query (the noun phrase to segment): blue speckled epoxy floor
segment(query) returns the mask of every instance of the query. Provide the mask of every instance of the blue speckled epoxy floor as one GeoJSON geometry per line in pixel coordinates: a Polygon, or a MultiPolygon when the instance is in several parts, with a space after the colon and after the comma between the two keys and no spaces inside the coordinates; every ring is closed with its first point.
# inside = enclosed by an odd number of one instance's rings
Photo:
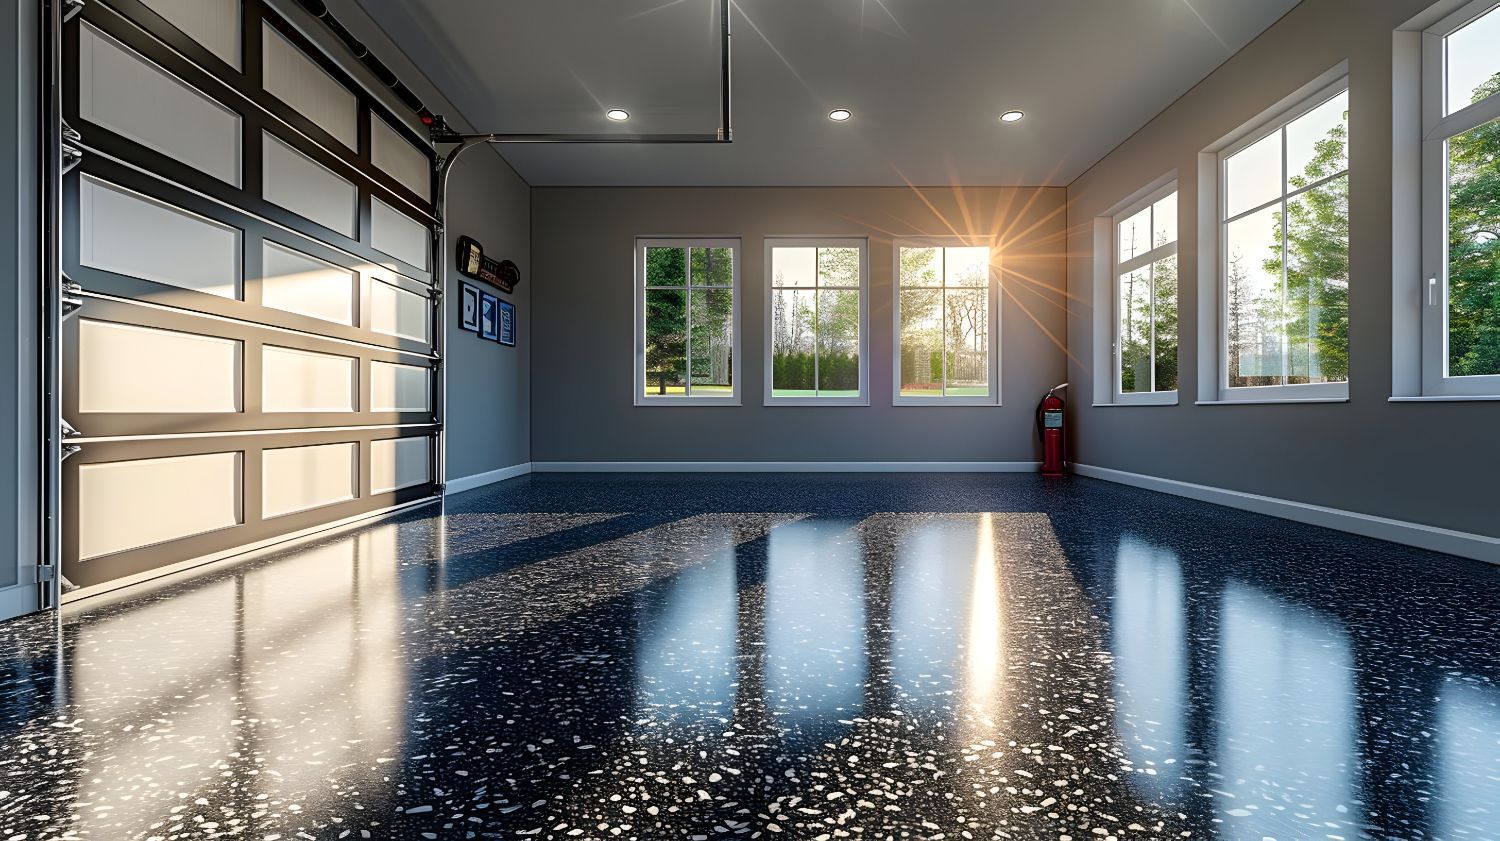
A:
{"type": "Polygon", "coordinates": [[[1034,476],[655,476],[531,476],[468,494],[325,542],[144,592],[0,625],[0,839],[340,838],[833,839],[1500,838],[1500,568],[1076,477],[1051,483],[1034,476]]]}

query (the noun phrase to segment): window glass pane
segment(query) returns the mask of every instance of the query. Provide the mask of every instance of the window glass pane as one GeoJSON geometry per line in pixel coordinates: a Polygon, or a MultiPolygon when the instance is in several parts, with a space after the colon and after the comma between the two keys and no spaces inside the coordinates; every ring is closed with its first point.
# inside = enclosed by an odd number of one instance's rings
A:
{"type": "Polygon", "coordinates": [[[645,382],[644,387],[646,396],[684,395],[686,391],[686,297],[682,290],[646,290],[645,382]]]}
{"type": "Polygon", "coordinates": [[[946,282],[947,286],[980,287],[987,287],[989,276],[989,249],[985,247],[953,247],[945,249],[944,257],[946,282]]]}
{"type": "Polygon", "coordinates": [[[1156,391],[1175,391],[1178,387],[1178,303],[1178,259],[1175,255],[1156,262],[1152,268],[1154,320],[1154,387],[1156,391]]]}
{"type": "Polygon", "coordinates": [[[946,331],[947,335],[946,360],[946,396],[985,396],[989,395],[988,376],[989,307],[988,302],[988,289],[965,290],[949,290],[946,296],[946,331]]]}
{"type": "Polygon", "coordinates": [[[818,263],[819,285],[824,286],[858,288],[860,284],[860,248],[820,248],[818,252],[818,263]]]}
{"type": "Polygon", "coordinates": [[[1448,142],[1448,310],[1448,376],[1500,375],[1500,233],[1500,158],[1500,119],[1452,137],[1448,142]]]}
{"type": "Polygon", "coordinates": [[[943,292],[939,289],[903,289],[900,293],[899,305],[900,329],[900,396],[930,397],[942,395],[942,324],[943,292]]]}
{"type": "Polygon", "coordinates": [[[818,249],[811,247],[777,247],[772,249],[772,285],[779,287],[813,287],[817,284],[818,262],[818,249]]]}
{"type": "Polygon", "coordinates": [[[1281,133],[1277,131],[1226,159],[1226,212],[1231,217],[1281,196],[1281,133]]]}
{"type": "Polygon", "coordinates": [[[1172,194],[1156,202],[1152,207],[1153,227],[1151,248],[1158,248],[1173,242],[1177,241],[1178,200],[1177,192],[1172,194]]]}
{"type": "Polygon", "coordinates": [[[1281,207],[1277,205],[1244,217],[1226,225],[1227,276],[1225,309],[1227,337],[1229,387],[1281,385],[1282,361],[1281,257],[1280,239],[1281,207]]]}
{"type": "Polygon", "coordinates": [[[1500,52],[1496,46],[1500,41],[1500,9],[1493,9],[1446,38],[1447,56],[1447,70],[1446,113],[1454,113],[1477,101],[1500,92],[1500,52]]]}
{"type": "Polygon", "coordinates": [[[684,249],[672,247],[647,247],[646,252],[646,286],[681,286],[686,284],[686,267],[684,257],[685,253],[684,249]]]}
{"type": "Polygon", "coordinates": [[[815,344],[814,340],[816,300],[814,290],[778,289],[772,292],[773,322],[773,396],[814,396],[816,388],[814,365],[815,344]]]}
{"type": "Polygon", "coordinates": [[[900,251],[900,286],[938,286],[942,284],[942,248],[918,248],[902,247],[900,251]]]}
{"type": "Polygon", "coordinates": [[[1343,176],[1296,197],[1288,204],[1286,238],[1288,266],[1286,303],[1289,383],[1345,382],[1348,378],[1348,176],[1343,176]]]}
{"type": "Polygon", "coordinates": [[[718,248],[691,248],[691,284],[695,286],[733,286],[733,260],[731,248],[720,247],[718,248]]]}
{"type": "MultiPolygon", "coordinates": [[[[691,394],[695,396],[732,397],[733,294],[731,289],[693,289],[691,293],[691,334],[689,343],[690,361],[691,394]]],[[[696,252],[722,252],[722,255],[706,255],[705,263],[711,271],[718,271],[712,264],[722,259],[727,266],[728,249],[692,249],[696,252]]]]}
{"type": "Polygon", "coordinates": [[[858,397],[860,385],[859,367],[860,339],[860,293],[855,290],[823,290],[818,293],[817,328],[818,378],[819,397],[858,397]]]}
{"type": "Polygon", "coordinates": [[[1348,135],[1348,95],[1346,90],[1289,124],[1287,128],[1287,191],[1295,190],[1348,169],[1347,143],[1348,135]]]}
{"type": "Polygon", "coordinates": [[[1119,300],[1120,336],[1119,340],[1120,393],[1148,392],[1152,390],[1151,329],[1152,308],[1151,295],[1151,267],[1147,266],[1119,277],[1119,300]]]}
{"type": "Polygon", "coordinates": [[[1119,261],[1123,262],[1151,249],[1147,239],[1151,224],[1151,208],[1147,206],[1118,225],[1119,261]]]}

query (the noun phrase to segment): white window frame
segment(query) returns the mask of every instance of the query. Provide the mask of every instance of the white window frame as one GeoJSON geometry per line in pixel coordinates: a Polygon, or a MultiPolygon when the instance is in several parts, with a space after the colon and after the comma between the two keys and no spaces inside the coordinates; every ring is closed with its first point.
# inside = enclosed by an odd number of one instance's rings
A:
{"type": "MultiPolygon", "coordinates": [[[[1002,406],[1001,357],[1002,317],[1000,252],[995,243],[989,239],[957,236],[937,236],[933,237],[906,237],[894,239],[892,248],[893,334],[892,406],[1002,406]],[[901,323],[900,319],[901,283],[901,248],[986,247],[989,251],[989,308],[988,377],[993,385],[988,396],[946,396],[930,397],[902,396],[901,391],[901,323]]],[[[943,309],[946,318],[946,305],[943,309]]]]}
{"type": "MultiPolygon", "coordinates": [[[[774,236],[765,238],[765,269],[766,275],[764,357],[764,406],[869,406],[869,289],[868,242],[867,238],[774,236]],[[859,252],[859,372],[859,392],[858,396],[836,397],[811,396],[803,397],[774,395],[774,307],[775,287],[773,252],[777,248],[857,248],[859,252]]],[[[798,290],[818,292],[823,289],[820,279],[814,287],[794,287],[798,290]]],[[[846,291],[851,287],[829,287],[846,291]]]]}
{"type": "MultiPolygon", "coordinates": [[[[1124,220],[1179,192],[1176,178],[1127,205],[1110,217],[1111,232],[1109,261],[1112,269],[1109,285],[1111,299],[1108,305],[1112,325],[1110,333],[1112,369],[1110,394],[1114,405],[1176,405],[1179,400],[1178,389],[1128,393],[1121,391],[1122,350],[1121,335],[1120,288],[1122,276],[1170,257],[1178,262],[1178,297],[1180,310],[1182,274],[1179,255],[1181,222],[1181,195],[1176,195],[1179,208],[1177,230],[1171,243],[1155,248],[1124,261],[1120,260],[1119,226],[1124,220]]],[[[1154,355],[1156,326],[1153,295],[1152,344],[1154,355]]],[[[1179,362],[1179,389],[1181,384],[1180,351],[1181,341],[1179,316],[1178,356],[1179,362]]],[[[1152,374],[1154,387],[1155,368],[1153,364],[1152,374]]]]}
{"type": "MultiPolygon", "coordinates": [[[[1230,388],[1228,378],[1228,267],[1227,228],[1231,222],[1274,206],[1283,206],[1297,197],[1341,177],[1349,177],[1352,168],[1296,189],[1287,190],[1287,150],[1284,136],[1281,153],[1281,183],[1277,198],[1229,216],[1227,210],[1227,161],[1235,154],[1280,131],[1289,124],[1349,89],[1349,76],[1346,69],[1336,79],[1296,98],[1295,104],[1275,110],[1270,117],[1251,122],[1230,142],[1216,152],[1216,202],[1214,236],[1217,244],[1215,272],[1217,311],[1217,401],[1202,401],[1227,403],[1246,402],[1348,401],[1349,382],[1292,384],[1230,388]]],[[[1284,351],[1282,356],[1284,369],[1290,355],[1284,351]]]]}
{"type": "Polygon", "coordinates": [[[634,406],[740,406],[743,356],[741,352],[742,256],[740,238],[727,236],[704,236],[686,237],[654,236],[636,238],[634,247],[635,280],[633,285],[634,303],[634,375],[632,385],[634,406]],[[647,396],[645,392],[646,361],[645,356],[646,335],[645,316],[646,274],[646,249],[657,248],[730,248],[732,256],[732,289],[733,301],[731,318],[733,330],[731,396],[696,396],[691,394],[691,291],[696,288],[727,288],[723,287],[696,287],[692,284],[690,256],[686,255],[687,269],[686,285],[679,287],[651,287],[665,289],[683,289],[688,305],[686,391],[684,395],[647,396]]]}
{"type": "Polygon", "coordinates": [[[1422,32],[1421,132],[1422,136],[1422,199],[1421,360],[1422,395],[1436,397],[1500,397],[1500,374],[1448,377],[1448,160],[1447,147],[1449,139],[1500,118],[1500,93],[1445,116],[1447,85],[1446,38],[1487,13],[1500,14],[1500,0],[1474,0],[1422,32]]]}

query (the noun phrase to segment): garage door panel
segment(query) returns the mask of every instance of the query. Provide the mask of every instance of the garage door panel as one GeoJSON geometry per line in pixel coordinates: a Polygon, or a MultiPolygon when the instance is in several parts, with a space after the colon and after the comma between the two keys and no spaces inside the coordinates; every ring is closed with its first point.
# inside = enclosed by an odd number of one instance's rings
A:
{"type": "Polygon", "coordinates": [[[243,452],[223,452],[128,460],[80,465],[77,476],[80,519],[90,524],[79,536],[79,559],[84,560],[229,528],[243,523],[243,452]],[[154,489],[149,495],[139,492],[144,486],[154,489]]]}
{"type": "Polygon", "coordinates": [[[375,260],[346,252],[160,181],[99,161],[89,162],[65,182],[65,211],[80,223],[67,229],[64,243],[65,271],[88,291],[419,353],[431,352],[432,343],[415,337],[430,333],[432,323],[431,288],[427,280],[408,277],[375,260]],[[388,301],[366,301],[376,279],[420,296],[428,309],[426,331],[411,329],[411,305],[406,303],[405,334],[392,334],[388,301]],[[92,169],[105,170],[109,177],[93,174],[92,169]],[[151,222],[153,213],[164,221],[151,222]]]}
{"type": "Polygon", "coordinates": [[[180,160],[232,186],[241,187],[241,152],[242,120],[239,114],[92,26],[84,25],[80,34],[78,90],[80,116],[91,123],[109,129],[140,144],[180,160]]]}
{"type": "Polygon", "coordinates": [[[131,21],[133,25],[187,58],[188,62],[210,70],[221,77],[243,80],[243,53],[245,34],[243,30],[244,4],[241,0],[108,0],[114,11],[98,10],[92,16],[85,14],[84,20],[110,19],[131,21]]]}
{"type": "Polygon", "coordinates": [[[219,414],[244,412],[242,383],[244,342],[210,335],[81,318],[78,327],[78,410],[79,415],[159,413],[164,414],[219,414]]]}
{"type": "Polygon", "coordinates": [[[229,299],[240,298],[244,232],[238,228],[85,174],[78,182],[78,262],[82,266],[229,299]]]}
{"type": "Polygon", "coordinates": [[[311,429],[340,426],[432,423],[430,357],[302,333],[275,330],[235,321],[207,318],[173,309],[88,296],[82,314],[64,324],[63,416],[81,433],[89,437],[245,431],[259,429],[311,429]]]}
{"type": "Polygon", "coordinates": [[[83,310],[63,324],[62,414],[79,433],[63,466],[63,575],[73,587],[93,587],[213,559],[435,494],[438,392],[435,351],[438,305],[432,283],[432,148],[404,121],[388,112],[342,68],[260,0],[110,0],[86,5],[64,32],[64,117],[82,133],[83,163],[64,179],[64,270],[82,289],[83,310]]]}
{"type": "Polygon", "coordinates": [[[383,486],[416,479],[431,469],[435,426],[422,427],[327,431],[304,436],[266,434],[222,437],[112,442],[92,445],[64,463],[63,508],[65,574],[74,586],[87,587],[170,568],[174,563],[210,559],[357,516],[426,498],[432,494],[430,483],[390,489],[383,486]],[[171,498],[172,490],[142,502],[149,516],[130,508],[127,500],[142,483],[185,488],[182,499],[171,498]],[[127,515],[157,523],[128,523],[127,515]],[[373,491],[371,473],[381,476],[373,491]],[[163,519],[162,508],[174,508],[163,519]]]}

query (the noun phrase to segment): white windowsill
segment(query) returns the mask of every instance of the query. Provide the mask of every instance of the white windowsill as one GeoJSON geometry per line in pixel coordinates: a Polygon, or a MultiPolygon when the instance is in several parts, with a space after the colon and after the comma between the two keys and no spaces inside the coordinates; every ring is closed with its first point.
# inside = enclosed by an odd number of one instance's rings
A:
{"type": "Polygon", "coordinates": [[[763,405],[769,407],[835,407],[839,406],[850,407],[866,407],[870,406],[869,398],[810,398],[771,398],[764,400],[763,405]]]}
{"type": "Polygon", "coordinates": [[[1113,407],[1160,407],[1181,405],[1177,391],[1165,392],[1146,393],[1134,399],[1117,400],[1113,402],[1096,402],[1091,405],[1096,408],[1113,407]]]}
{"type": "Polygon", "coordinates": [[[972,402],[964,398],[895,398],[891,405],[895,407],[963,407],[996,408],[1004,405],[997,402],[972,402]]]}
{"type": "Polygon", "coordinates": [[[637,407],[664,407],[668,406],[685,407],[738,407],[742,405],[740,399],[697,398],[668,398],[663,399],[644,401],[638,401],[633,404],[637,407]]]}
{"type": "Polygon", "coordinates": [[[1220,405],[1252,405],[1275,404],[1306,404],[1329,403],[1349,403],[1350,399],[1346,397],[1310,397],[1308,398],[1267,398],[1232,400],[1203,400],[1195,401],[1195,405],[1205,406],[1220,405]]]}
{"type": "Polygon", "coordinates": [[[1500,401],[1500,395],[1432,395],[1430,396],[1395,396],[1388,398],[1388,402],[1396,403],[1401,402],[1489,402],[1500,401]]]}

